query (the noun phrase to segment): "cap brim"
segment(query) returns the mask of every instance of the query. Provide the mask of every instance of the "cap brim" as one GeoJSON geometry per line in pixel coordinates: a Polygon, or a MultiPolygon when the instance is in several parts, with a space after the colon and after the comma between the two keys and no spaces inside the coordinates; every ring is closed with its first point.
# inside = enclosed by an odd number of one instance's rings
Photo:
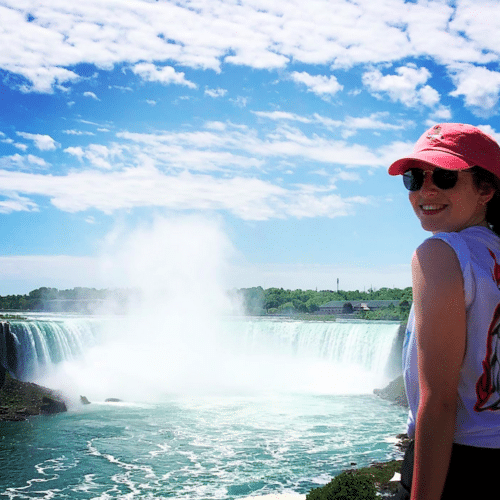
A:
{"type": "Polygon", "coordinates": [[[388,172],[391,175],[401,175],[410,168],[413,168],[411,164],[422,163],[449,170],[462,170],[467,169],[473,166],[468,164],[465,160],[457,156],[437,150],[433,150],[431,151],[421,151],[414,155],[403,158],[396,161],[389,167],[388,172]]]}

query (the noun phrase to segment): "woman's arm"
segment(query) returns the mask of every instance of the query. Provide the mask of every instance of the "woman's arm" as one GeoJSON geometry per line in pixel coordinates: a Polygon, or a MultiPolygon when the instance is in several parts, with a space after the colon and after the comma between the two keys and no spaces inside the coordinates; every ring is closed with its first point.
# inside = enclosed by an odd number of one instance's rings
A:
{"type": "Polygon", "coordinates": [[[416,424],[414,472],[411,500],[439,500],[443,489],[449,465],[455,428],[459,375],[466,348],[466,319],[463,278],[458,259],[451,247],[441,240],[428,240],[421,245],[414,254],[412,262],[413,295],[417,344],[420,398],[416,424]]]}

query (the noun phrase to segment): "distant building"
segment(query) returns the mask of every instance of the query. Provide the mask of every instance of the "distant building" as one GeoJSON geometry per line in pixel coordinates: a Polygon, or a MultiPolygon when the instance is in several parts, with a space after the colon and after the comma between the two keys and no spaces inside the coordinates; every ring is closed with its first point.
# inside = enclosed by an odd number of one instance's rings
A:
{"type": "Polygon", "coordinates": [[[331,301],[320,306],[316,314],[330,315],[351,314],[361,311],[374,311],[378,309],[387,307],[391,305],[395,307],[399,306],[401,300],[379,300],[361,301],[331,301]]]}

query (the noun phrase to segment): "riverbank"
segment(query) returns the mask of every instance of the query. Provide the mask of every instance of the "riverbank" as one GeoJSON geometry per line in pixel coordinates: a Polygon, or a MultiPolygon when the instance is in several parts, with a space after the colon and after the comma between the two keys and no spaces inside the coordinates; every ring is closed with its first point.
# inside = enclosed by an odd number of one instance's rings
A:
{"type": "Polygon", "coordinates": [[[68,411],[62,395],[57,392],[38,385],[33,383],[23,382],[14,379],[6,372],[5,380],[3,385],[0,390],[0,421],[21,421],[25,420],[29,417],[37,415],[46,415],[68,411]]]}
{"type": "MultiPolygon", "coordinates": [[[[307,494],[293,500],[327,500],[332,498],[332,489],[338,488],[338,481],[341,480],[343,484],[351,484],[355,490],[357,486],[366,493],[367,483],[371,483],[373,486],[378,498],[383,498],[387,500],[394,499],[399,488],[399,482],[402,459],[399,459],[386,462],[377,462],[365,467],[357,469],[348,469],[342,472],[325,485],[312,490],[307,494]]],[[[409,443],[408,435],[402,434],[397,436],[398,440],[396,446],[405,451],[409,443]]],[[[289,500],[284,496],[278,496],[279,500],[289,500]]],[[[354,496],[348,500],[356,500],[358,496],[354,496]]]]}

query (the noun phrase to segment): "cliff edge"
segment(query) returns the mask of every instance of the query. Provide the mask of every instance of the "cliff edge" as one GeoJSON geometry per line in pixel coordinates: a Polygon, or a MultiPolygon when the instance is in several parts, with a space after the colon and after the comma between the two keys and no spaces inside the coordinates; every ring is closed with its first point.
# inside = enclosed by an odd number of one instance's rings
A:
{"type": "Polygon", "coordinates": [[[29,417],[35,415],[46,415],[68,411],[66,405],[62,397],[59,393],[33,383],[23,382],[14,379],[6,372],[4,383],[0,390],[0,421],[18,421],[25,420],[29,417]]]}

